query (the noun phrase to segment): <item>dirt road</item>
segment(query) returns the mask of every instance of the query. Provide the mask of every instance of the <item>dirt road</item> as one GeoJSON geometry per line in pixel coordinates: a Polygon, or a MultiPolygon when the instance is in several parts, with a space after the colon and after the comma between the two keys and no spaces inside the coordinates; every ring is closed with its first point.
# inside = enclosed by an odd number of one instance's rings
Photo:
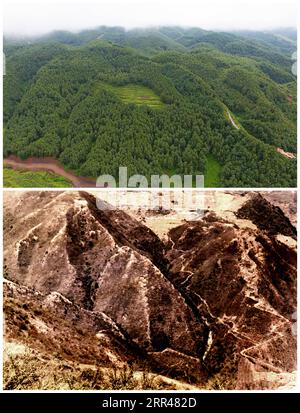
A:
{"type": "Polygon", "coordinates": [[[232,124],[236,129],[241,129],[239,127],[234,121],[228,109],[227,111],[228,115],[230,120],[232,124]]]}

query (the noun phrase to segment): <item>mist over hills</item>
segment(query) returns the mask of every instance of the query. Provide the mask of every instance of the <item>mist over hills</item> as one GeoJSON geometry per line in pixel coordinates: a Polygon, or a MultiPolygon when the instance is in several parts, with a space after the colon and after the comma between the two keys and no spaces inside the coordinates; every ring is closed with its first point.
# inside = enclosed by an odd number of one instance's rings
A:
{"type": "Polygon", "coordinates": [[[75,45],[80,45],[96,39],[100,37],[111,42],[130,47],[132,42],[152,37],[156,40],[160,39],[160,44],[166,47],[178,47],[181,51],[184,48],[194,47],[200,42],[213,43],[217,38],[222,39],[222,36],[226,35],[228,40],[233,42],[238,40],[261,47],[269,45],[275,47],[282,52],[291,52],[295,50],[297,38],[297,32],[296,28],[281,28],[263,31],[251,30],[238,30],[230,31],[206,30],[196,27],[166,26],[149,27],[132,29],[126,29],[120,26],[112,27],[102,25],[96,28],[87,29],[78,31],[57,30],[44,34],[31,36],[18,34],[14,35],[10,34],[4,36],[4,41],[17,43],[28,42],[45,42],[52,41],[75,45]]]}

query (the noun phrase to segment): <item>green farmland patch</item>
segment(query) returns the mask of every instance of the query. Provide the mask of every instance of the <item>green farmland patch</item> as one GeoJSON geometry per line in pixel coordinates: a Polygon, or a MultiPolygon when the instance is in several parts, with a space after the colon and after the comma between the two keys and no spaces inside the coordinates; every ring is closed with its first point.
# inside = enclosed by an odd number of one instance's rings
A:
{"type": "Polygon", "coordinates": [[[204,186],[208,188],[217,187],[219,186],[219,177],[221,169],[221,167],[219,163],[210,155],[207,158],[206,165],[206,169],[204,177],[204,186]]]}
{"type": "Polygon", "coordinates": [[[47,172],[39,171],[33,171],[35,172],[19,170],[14,170],[10,168],[4,168],[3,173],[3,183],[4,187],[9,188],[22,188],[45,187],[58,188],[73,187],[72,183],[61,176],[57,174],[47,172]]]}
{"type": "Polygon", "coordinates": [[[154,91],[147,87],[139,85],[130,84],[125,86],[121,86],[105,85],[106,89],[116,94],[122,101],[124,103],[128,104],[145,105],[149,106],[153,108],[160,108],[164,105],[159,96],[154,93],[154,91]]]}

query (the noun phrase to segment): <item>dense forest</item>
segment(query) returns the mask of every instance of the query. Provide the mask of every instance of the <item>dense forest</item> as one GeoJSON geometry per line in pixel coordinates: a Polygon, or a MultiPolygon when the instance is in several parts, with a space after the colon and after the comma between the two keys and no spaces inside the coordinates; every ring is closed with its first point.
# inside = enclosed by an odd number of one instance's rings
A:
{"type": "Polygon", "coordinates": [[[118,175],[118,166],[127,166],[129,174],[143,174],[148,177],[153,174],[204,174],[211,186],[238,187],[296,187],[296,159],[289,159],[276,149],[296,154],[296,79],[292,72],[292,54],[296,47],[295,33],[291,31],[274,33],[248,32],[222,33],[174,27],[165,27],[149,30],[125,30],[121,28],[100,27],[78,33],[56,32],[39,38],[25,39],[5,39],[6,71],[4,82],[4,157],[13,154],[25,159],[29,157],[55,157],[68,169],[82,176],[95,177],[101,174],[118,175]],[[213,169],[214,179],[209,176],[213,169]]]}

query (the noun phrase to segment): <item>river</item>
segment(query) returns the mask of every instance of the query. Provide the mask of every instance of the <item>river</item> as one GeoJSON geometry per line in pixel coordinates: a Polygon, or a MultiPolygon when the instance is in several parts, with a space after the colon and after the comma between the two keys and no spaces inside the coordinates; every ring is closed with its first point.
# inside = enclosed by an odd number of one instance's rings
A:
{"type": "Polygon", "coordinates": [[[31,157],[25,160],[23,160],[14,155],[10,155],[10,156],[4,159],[4,167],[7,166],[17,170],[42,171],[50,172],[55,173],[62,176],[68,180],[72,183],[74,187],[81,188],[96,188],[96,179],[89,178],[78,176],[71,172],[65,170],[62,164],[54,158],[48,157],[43,158],[31,157]]]}

